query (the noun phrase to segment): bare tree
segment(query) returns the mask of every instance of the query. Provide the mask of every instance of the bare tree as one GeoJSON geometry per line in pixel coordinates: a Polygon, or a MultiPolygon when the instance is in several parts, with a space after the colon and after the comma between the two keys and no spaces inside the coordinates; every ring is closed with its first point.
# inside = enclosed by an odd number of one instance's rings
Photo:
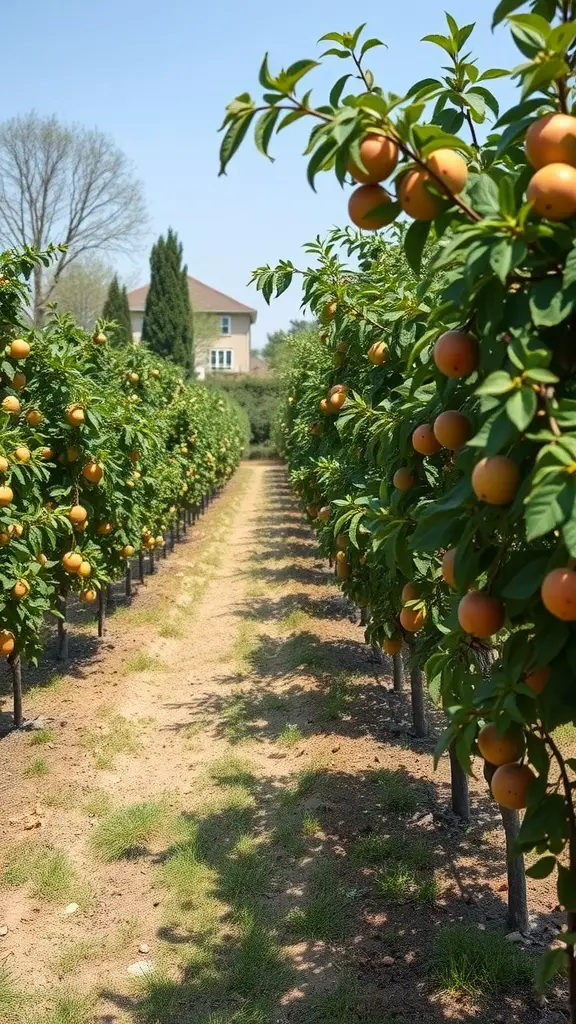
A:
{"type": "Polygon", "coordinates": [[[44,250],[50,243],[65,246],[48,277],[41,266],[34,273],[34,322],[42,323],[46,305],[66,268],[79,257],[91,252],[131,252],[146,224],[146,212],[142,189],[125,154],[102,132],[76,125],[64,126],[55,117],[45,118],[32,113],[0,124],[0,241],[9,246],[27,245],[44,250]]]}
{"type": "Polygon", "coordinates": [[[62,272],[52,292],[51,300],[57,304],[58,312],[70,312],[78,324],[86,330],[92,330],[97,319],[101,316],[110,283],[114,272],[110,265],[94,254],[89,254],[85,257],[79,258],[62,272]]]}

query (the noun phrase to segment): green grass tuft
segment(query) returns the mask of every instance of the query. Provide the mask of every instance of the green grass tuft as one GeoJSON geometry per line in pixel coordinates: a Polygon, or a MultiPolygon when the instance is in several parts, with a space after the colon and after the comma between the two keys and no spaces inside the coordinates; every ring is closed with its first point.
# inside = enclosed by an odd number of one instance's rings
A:
{"type": "Polygon", "coordinates": [[[419,805],[419,794],[414,788],[408,785],[405,773],[386,769],[379,769],[372,774],[372,779],[377,784],[379,804],[385,813],[391,812],[401,814],[414,813],[419,805]]]}
{"type": "Polygon", "coordinates": [[[343,716],[351,705],[353,698],[353,686],[348,676],[343,673],[339,673],[332,678],[329,684],[327,692],[324,699],[324,704],[326,716],[332,720],[337,720],[343,716]]]}
{"type": "Polygon", "coordinates": [[[128,673],[133,673],[157,671],[165,669],[166,666],[156,657],[150,654],[146,651],[142,650],[136,652],[125,660],[123,666],[124,671],[128,673]]]}
{"type": "Polygon", "coordinates": [[[49,770],[47,763],[43,758],[35,758],[26,768],[23,774],[27,777],[40,777],[48,774],[49,770]]]}
{"type": "Polygon", "coordinates": [[[419,837],[414,838],[398,835],[389,836],[376,833],[371,833],[358,839],[350,851],[351,859],[360,866],[387,864],[397,862],[401,862],[416,870],[424,870],[430,867],[433,859],[432,852],[428,843],[419,837]]]}
{"type": "Polygon", "coordinates": [[[429,974],[435,986],[452,994],[464,994],[472,997],[488,992],[493,993],[509,991],[516,985],[529,983],[533,980],[534,966],[526,952],[507,942],[502,934],[488,931],[482,932],[470,925],[455,924],[446,926],[435,933],[429,964],[429,974]]]}
{"type": "Polygon", "coordinates": [[[30,746],[40,745],[51,742],[55,739],[55,735],[50,729],[38,729],[31,732],[29,742],[30,746]]]}
{"type": "Polygon", "coordinates": [[[285,921],[287,928],[298,937],[305,940],[335,940],[343,937],[347,931],[349,919],[350,895],[339,881],[334,870],[329,865],[316,871],[311,883],[309,896],[302,907],[294,908],[286,914],[285,921]]]}
{"type": "Polygon", "coordinates": [[[8,971],[4,966],[0,966],[0,1019],[3,1024],[19,1024],[20,1020],[20,1012],[23,1006],[24,1000],[24,995],[17,987],[8,971]]]}
{"type": "Polygon", "coordinates": [[[142,803],[130,805],[112,812],[106,816],[93,832],[91,839],[91,846],[97,857],[105,862],[110,862],[137,855],[150,840],[159,834],[166,822],[167,808],[163,803],[142,803]]]}
{"type": "Polygon", "coordinates": [[[304,737],[302,732],[298,725],[292,724],[287,724],[278,736],[278,743],[289,748],[292,748],[302,741],[304,737]]]}
{"type": "Polygon", "coordinates": [[[376,887],[380,896],[393,903],[412,903],[428,905],[433,905],[438,899],[438,887],[433,875],[422,875],[410,865],[400,862],[395,865],[385,869],[379,874],[376,880],[376,887]]]}
{"type": "Polygon", "coordinates": [[[81,905],[86,905],[90,897],[89,890],[85,882],[80,879],[76,870],[68,855],[43,844],[37,845],[28,842],[16,845],[6,858],[2,875],[3,880],[6,884],[15,886],[28,885],[32,895],[50,902],[76,902],[81,905]]]}
{"type": "Polygon", "coordinates": [[[250,763],[233,755],[224,755],[212,762],[207,769],[209,777],[220,786],[243,787],[250,790],[254,788],[257,780],[250,768],[250,763]]]}
{"type": "Polygon", "coordinates": [[[41,1019],[41,1024],[92,1024],[94,1018],[95,1000],[93,996],[76,993],[71,990],[64,990],[55,994],[51,997],[49,1007],[46,1013],[41,1019]]]}
{"type": "Polygon", "coordinates": [[[85,731],[81,737],[82,744],[93,754],[96,767],[103,770],[113,769],[117,756],[135,753],[139,750],[140,744],[139,735],[142,723],[137,723],[128,719],[121,715],[104,713],[105,724],[99,730],[85,731]]]}

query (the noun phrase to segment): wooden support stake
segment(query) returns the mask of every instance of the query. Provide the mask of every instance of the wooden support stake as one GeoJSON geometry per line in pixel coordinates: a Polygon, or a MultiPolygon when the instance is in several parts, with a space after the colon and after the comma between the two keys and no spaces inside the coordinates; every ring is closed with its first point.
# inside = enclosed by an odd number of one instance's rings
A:
{"type": "Polygon", "coordinates": [[[13,716],[15,728],[20,729],[23,723],[22,692],[22,682],[21,659],[19,654],[15,653],[9,656],[9,661],[12,679],[13,697],[13,716]]]}
{"type": "Polygon", "coordinates": [[[132,571],[130,562],[127,562],[125,572],[125,593],[126,597],[130,599],[132,595],[132,571]]]}

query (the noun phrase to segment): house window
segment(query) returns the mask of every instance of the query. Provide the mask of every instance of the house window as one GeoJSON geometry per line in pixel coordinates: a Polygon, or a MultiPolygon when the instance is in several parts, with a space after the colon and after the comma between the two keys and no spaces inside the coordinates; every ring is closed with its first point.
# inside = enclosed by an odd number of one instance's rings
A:
{"type": "Polygon", "coordinates": [[[221,331],[221,335],[228,336],[232,334],[231,325],[231,316],[221,316],[220,321],[221,331]]]}
{"type": "Polygon", "coordinates": [[[233,353],[231,349],[213,349],[210,354],[211,368],[213,371],[224,370],[232,370],[233,366],[233,353]]]}

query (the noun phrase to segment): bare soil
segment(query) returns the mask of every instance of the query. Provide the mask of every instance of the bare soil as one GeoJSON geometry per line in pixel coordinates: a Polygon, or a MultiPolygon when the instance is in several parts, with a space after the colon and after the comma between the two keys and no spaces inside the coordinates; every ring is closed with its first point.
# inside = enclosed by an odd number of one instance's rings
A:
{"type": "MultiPolygon", "coordinates": [[[[435,990],[427,970],[439,930],[452,922],[468,922],[481,930],[506,929],[506,873],[501,826],[480,774],[472,783],[472,823],[465,826],[450,811],[448,759],[433,772],[434,736],[422,741],[412,736],[407,699],[391,690],[390,663],[375,660],[354,614],[337,589],[327,565],[315,557],[314,541],[291,497],[280,465],[248,463],[132,600],[109,617],[105,639],[98,643],[93,622],[79,619],[72,627],[71,660],[65,672],[48,657],[39,671],[27,673],[26,713],[51,734],[36,745],[34,729],[11,733],[0,742],[0,792],[4,809],[0,853],[0,872],[20,844],[67,852],[77,872],[77,888],[50,900],[34,894],[34,882],[0,881],[0,923],[9,929],[0,939],[0,965],[36,1002],[38,1020],[58,985],[93,996],[92,1010],[78,1024],[213,1024],[274,1024],[359,1021],[374,1024],[443,1021],[550,1023],[565,1020],[553,994],[540,1006],[526,989],[469,997],[435,990]],[[171,840],[161,833],[128,858],[104,864],[94,853],[90,840],[109,808],[159,800],[171,815],[207,817],[222,841],[229,826],[226,809],[218,813],[218,784],[207,769],[224,758],[240,758],[249,765],[252,833],[269,869],[250,911],[282,962],[284,973],[251,1010],[253,994],[234,980],[234,926],[249,904],[222,885],[232,854],[224,845],[209,864],[212,894],[221,905],[216,961],[227,964],[220,974],[191,968],[190,951],[198,942],[189,920],[176,921],[158,873],[170,855],[171,840]],[[381,832],[427,843],[432,851],[438,896],[428,905],[391,901],[377,891],[375,869],[351,856],[358,839],[381,832]],[[316,934],[293,931],[289,921],[307,906],[322,870],[330,871],[328,889],[341,894],[342,921],[321,919],[316,934]],[[154,1018],[145,989],[127,973],[128,966],[145,958],[171,982],[170,998],[154,1018]],[[384,809],[377,781],[388,768],[416,798],[408,815],[384,809]],[[341,991],[344,980],[354,995],[330,1010],[329,993],[341,991]],[[289,795],[306,778],[301,797],[289,795]]],[[[525,956],[541,953],[560,923],[552,886],[528,880],[534,930],[525,956]]],[[[441,721],[430,708],[435,730],[441,721]]]]}

